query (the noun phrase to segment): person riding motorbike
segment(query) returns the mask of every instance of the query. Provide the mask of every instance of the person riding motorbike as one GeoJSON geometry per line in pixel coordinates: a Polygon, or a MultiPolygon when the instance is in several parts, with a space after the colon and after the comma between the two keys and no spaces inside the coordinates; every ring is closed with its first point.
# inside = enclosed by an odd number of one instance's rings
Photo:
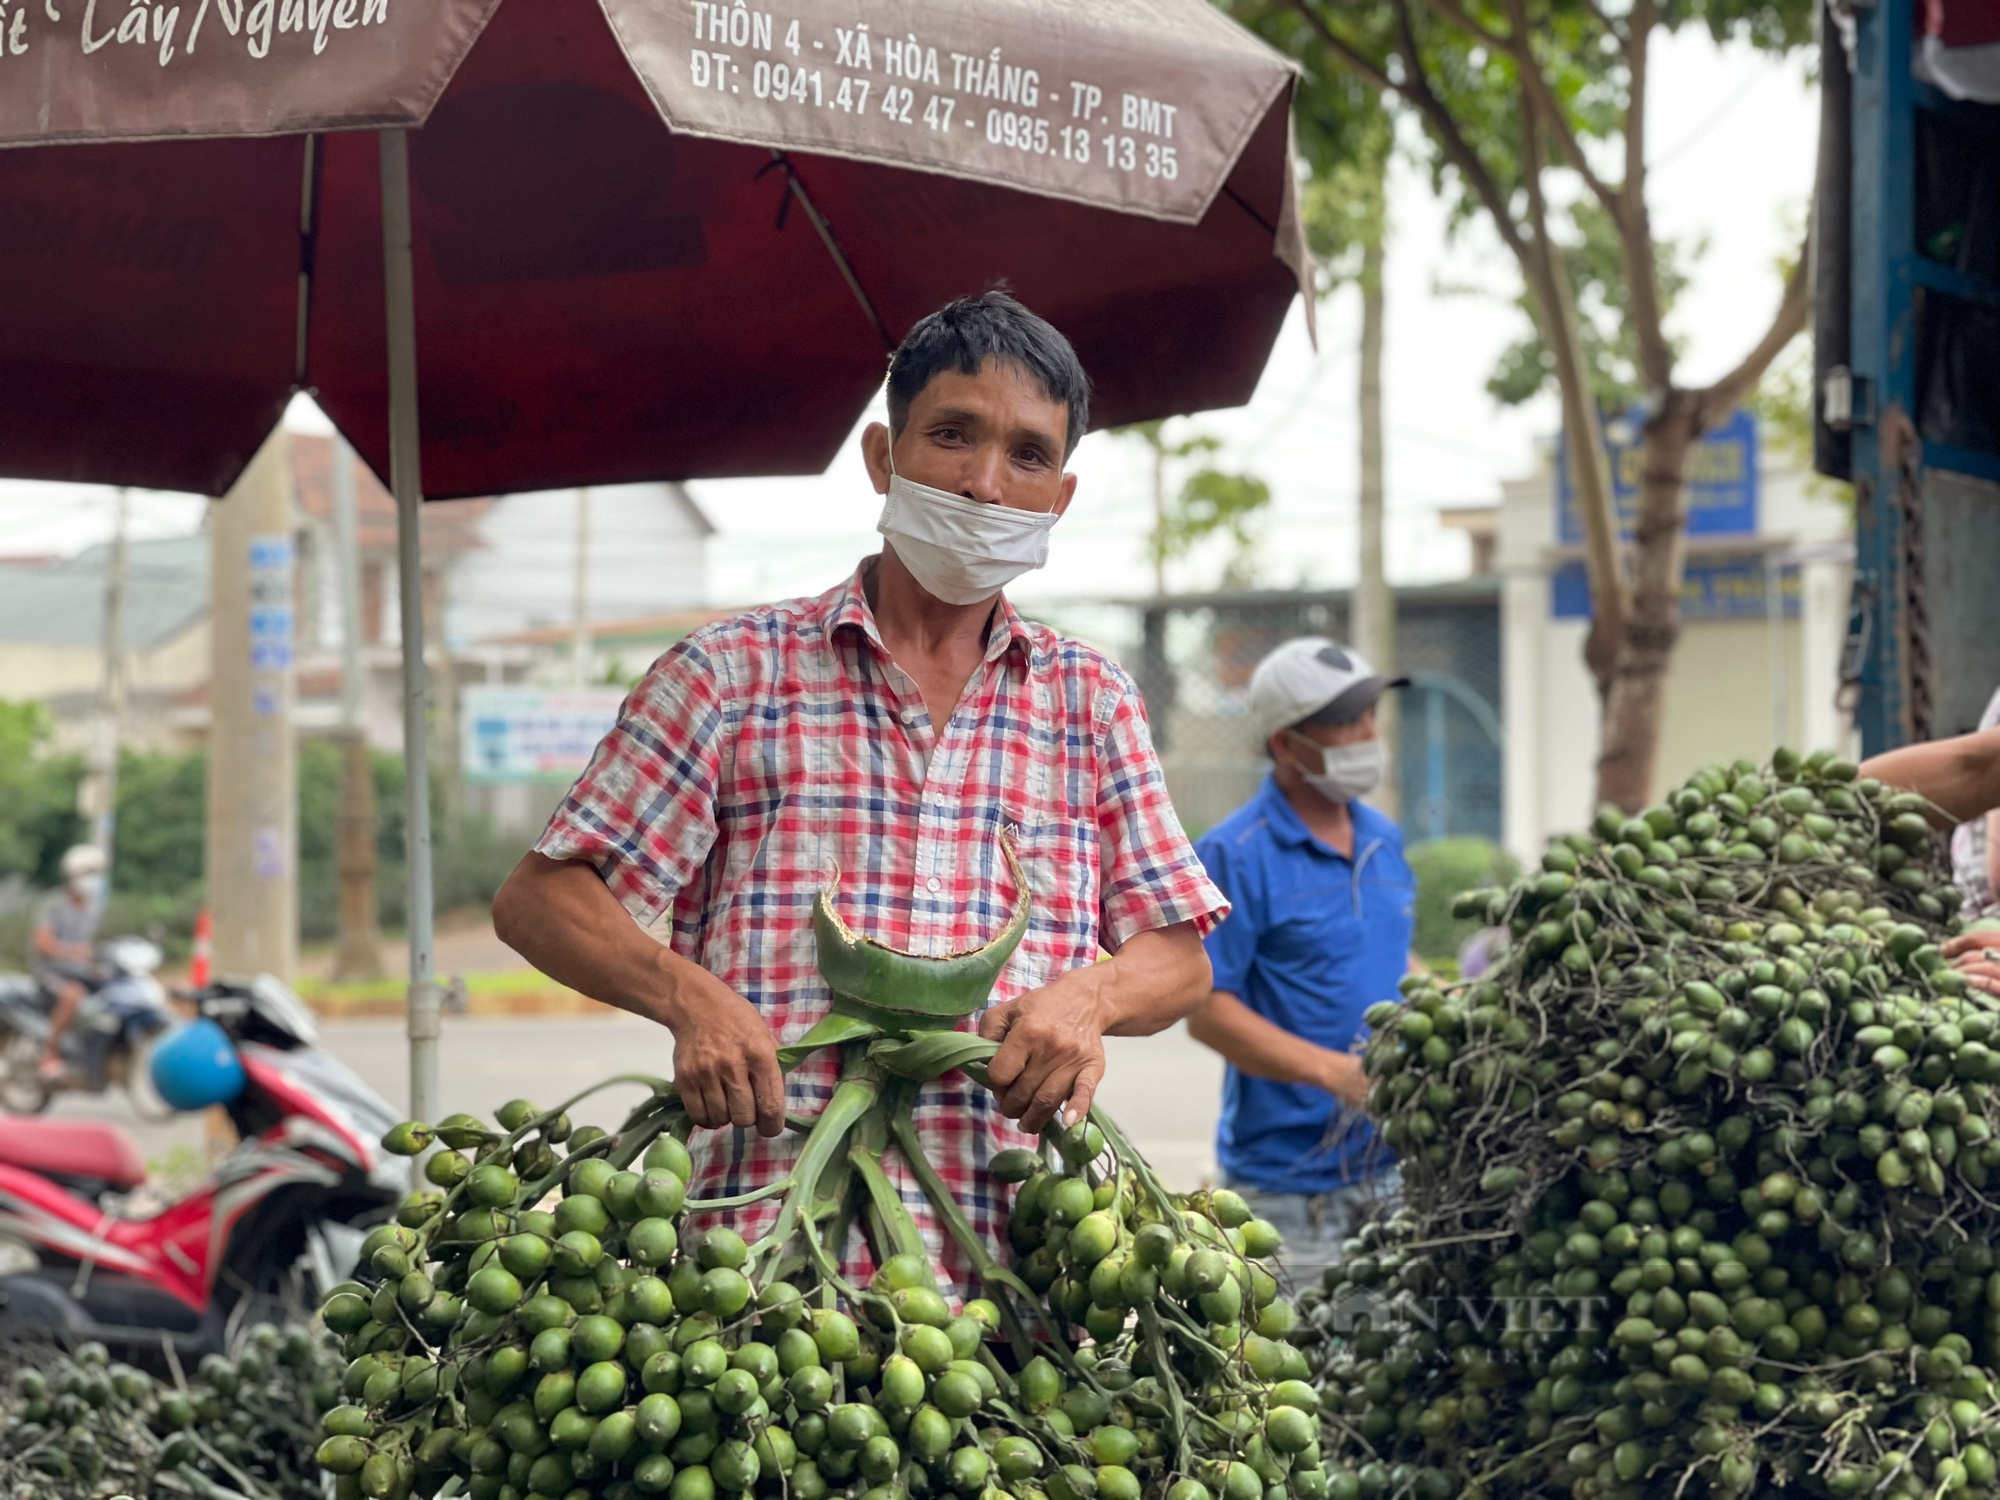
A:
{"type": "Polygon", "coordinates": [[[103,907],[101,898],[108,861],[103,851],[93,845],[78,845],[65,852],[59,867],[65,886],[48,897],[37,911],[31,934],[28,962],[33,977],[54,997],[55,1003],[40,1069],[44,1079],[59,1079],[65,1071],[59,1046],[93,980],[94,942],[103,907]]]}

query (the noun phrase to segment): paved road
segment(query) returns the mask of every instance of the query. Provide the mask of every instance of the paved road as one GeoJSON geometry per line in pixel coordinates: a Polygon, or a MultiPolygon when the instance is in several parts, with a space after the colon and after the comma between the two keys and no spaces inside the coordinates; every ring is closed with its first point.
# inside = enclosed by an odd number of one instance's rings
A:
{"type": "MultiPolygon", "coordinates": [[[[551,1103],[618,1072],[669,1073],[672,1045],[663,1030],[608,1011],[603,1018],[505,1018],[447,1019],[442,1047],[442,1109],[484,1113],[516,1095],[551,1103]]],[[[1188,1188],[1208,1180],[1213,1173],[1212,1142],[1222,1078],[1221,1060],[1177,1029],[1152,1039],[1111,1039],[1107,1044],[1110,1066],[1099,1099],[1173,1186],[1188,1188]]],[[[407,1098],[407,1054],[398,1022],[329,1023],[324,1029],[325,1045],[393,1102],[407,1098]]],[[[112,1119],[134,1132],[149,1163],[191,1169],[205,1145],[200,1121],[186,1117],[162,1126],[139,1123],[121,1097],[96,1099],[70,1095],[57,1103],[58,1115],[112,1119]]],[[[574,1112],[578,1122],[612,1126],[644,1092],[639,1085],[608,1088],[574,1112]]]]}

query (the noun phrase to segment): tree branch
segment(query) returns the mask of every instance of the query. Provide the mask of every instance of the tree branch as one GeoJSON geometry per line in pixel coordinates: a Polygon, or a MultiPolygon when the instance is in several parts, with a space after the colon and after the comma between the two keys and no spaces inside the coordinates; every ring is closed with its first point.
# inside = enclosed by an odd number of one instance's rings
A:
{"type": "Polygon", "coordinates": [[[1736,367],[1696,395],[1698,430],[1706,430],[1726,419],[1729,413],[1749,395],[1773,362],[1805,327],[1812,303],[1811,268],[1814,217],[1809,204],[1808,224],[1798,258],[1787,280],[1778,308],[1763,336],[1736,367]]]}
{"type": "Polygon", "coordinates": [[[1498,235],[1525,268],[1529,252],[1502,189],[1429,84],[1405,0],[1396,0],[1408,78],[1401,83],[1389,77],[1386,68],[1332,29],[1310,0],[1289,0],[1293,8],[1337,56],[1380,89],[1398,94],[1418,110],[1448,159],[1460,173],[1488,213],[1498,235]]]}
{"type": "Polygon", "coordinates": [[[1460,0],[1426,0],[1433,8],[1514,57],[1529,100],[1555,139],[1562,156],[1617,225],[1622,223],[1622,196],[1595,172],[1532,48],[1532,35],[1523,0],[1509,0],[1510,33],[1503,35],[1482,27],[1464,11],[1460,0]]]}
{"type": "Polygon", "coordinates": [[[1388,93],[1404,93],[1403,88],[1390,78],[1383,65],[1370,58],[1356,46],[1334,32],[1327,23],[1313,8],[1309,0],[1289,0],[1290,5],[1344,62],[1364,77],[1379,90],[1388,93]]]}
{"type": "Polygon", "coordinates": [[[1634,0],[1630,18],[1630,29],[1623,39],[1628,73],[1628,106],[1624,132],[1625,168],[1622,190],[1629,199],[1636,199],[1643,207],[1643,186],[1645,181],[1646,107],[1649,77],[1649,44],[1656,13],[1654,0],[1634,0]]]}
{"type": "Polygon", "coordinates": [[[1608,472],[1599,462],[1603,449],[1595,417],[1590,377],[1577,334],[1577,317],[1562,248],[1550,235],[1540,167],[1543,145],[1539,131],[1540,111],[1524,104],[1520,118],[1529,222],[1534,235],[1535,263],[1522,266],[1539,307],[1544,338],[1556,366],[1563,411],[1563,426],[1586,544],[1586,569],[1592,602],[1592,626],[1584,657],[1602,688],[1610,682],[1623,626],[1631,608],[1620,564],[1620,551],[1608,472]]]}
{"type": "Polygon", "coordinates": [[[1480,41],[1496,49],[1511,52],[1514,47],[1510,36],[1487,27],[1465,10],[1458,0],[1426,0],[1426,4],[1439,15],[1480,41]]]}
{"type": "Polygon", "coordinates": [[[1450,160],[1467,178],[1508,248],[1520,259],[1527,249],[1505,192],[1431,85],[1408,0],[1393,0],[1409,79],[1403,93],[1415,104],[1431,126],[1450,160]]]}
{"type": "Polygon", "coordinates": [[[1660,287],[1658,251],[1652,235],[1647,197],[1646,126],[1645,116],[1649,86],[1649,45],[1658,15],[1656,0],[1634,0],[1625,47],[1628,75],[1628,93],[1625,122],[1625,176],[1620,193],[1624,212],[1615,219],[1627,278],[1628,316],[1633,332],[1637,364],[1644,381],[1655,392],[1665,392],[1673,386],[1674,353],[1664,330],[1665,309],[1660,287]]]}
{"type": "Polygon", "coordinates": [[[1612,16],[1604,10],[1597,0],[1583,0],[1585,7],[1599,24],[1610,34],[1622,43],[1625,39],[1625,33],[1612,16]]]}

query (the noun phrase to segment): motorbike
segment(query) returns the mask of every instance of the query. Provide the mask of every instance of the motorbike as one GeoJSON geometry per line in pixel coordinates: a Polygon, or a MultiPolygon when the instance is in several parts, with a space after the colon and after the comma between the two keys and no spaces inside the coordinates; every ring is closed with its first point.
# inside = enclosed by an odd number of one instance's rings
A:
{"type": "Polygon", "coordinates": [[[215,1023],[240,1062],[243,1083],[226,1108],[240,1142],[195,1188],[166,1202],[145,1186],[146,1169],[134,1141],[114,1124],[15,1117],[0,1124],[0,1334],[30,1331],[67,1340],[98,1339],[136,1360],[158,1359],[164,1337],[182,1357],[223,1350],[241,1327],[307,1310],[354,1270],[368,1229],[387,1220],[409,1185],[409,1163],[384,1151],[378,1142],[401,1116],[352,1071],[319,1047],[317,1021],[293,992],[274,977],[220,981],[190,995],[199,1016],[215,1023]]]}
{"type": "Polygon", "coordinates": [[[167,1119],[173,1112],[151,1087],[146,1058],[150,1043],[177,1020],[166,992],[155,975],[164,957],[158,945],[143,938],[122,937],[99,944],[94,973],[85,997],[59,1045],[57,1054],[66,1067],[62,1077],[51,1080],[40,1071],[57,996],[30,975],[0,974],[0,1106],[20,1114],[43,1112],[60,1090],[100,1093],[113,1086],[125,1089],[137,1114],[151,1122],[167,1119]]]}

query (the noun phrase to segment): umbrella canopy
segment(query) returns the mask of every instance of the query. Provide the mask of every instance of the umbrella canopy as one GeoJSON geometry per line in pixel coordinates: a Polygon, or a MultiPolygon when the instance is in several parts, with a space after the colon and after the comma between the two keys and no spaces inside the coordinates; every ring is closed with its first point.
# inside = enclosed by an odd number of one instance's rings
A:
{"type": "Polygon", "coordinates": [[[950,297],[1002,280],[1070,336],[1097,384],[1097,417],[1114,424],[1247,400],[1306,264],[1293,203],[1288,64],[1199,0],[800,0],[785,9],[654,0],[15,0],[0,33],[0,147],[0,173],[0,473],[224,493],[298,389],[310,389],[378,474],[390,472],[381,178],[376,142],[355,127],[418,125],[409,142],[422,485],[430,498],[644,479],[815,472],[824,468],[881,381],[885,355],[919,317],[950,297]]]}
{"type": "Polygon", "coordinates": [[[822,470],[881,380],[885,355],[924,312],[1001,278],[1070,335],[1098,383],[1098,420],[1124,422],[1247,400],[1305,269],[1288,128],[1289,65],[1198,0],[793,0],[785,11],[725,0],[0,0],[0,149],[0,175],[0,474],[225,493],[298,391],[309,388],[397,497],[404,671],[412,1114],[435,1114],[439,1020],[431,967],[431,884],[419,512],[423,498],[639,480],[822,470]]]}

